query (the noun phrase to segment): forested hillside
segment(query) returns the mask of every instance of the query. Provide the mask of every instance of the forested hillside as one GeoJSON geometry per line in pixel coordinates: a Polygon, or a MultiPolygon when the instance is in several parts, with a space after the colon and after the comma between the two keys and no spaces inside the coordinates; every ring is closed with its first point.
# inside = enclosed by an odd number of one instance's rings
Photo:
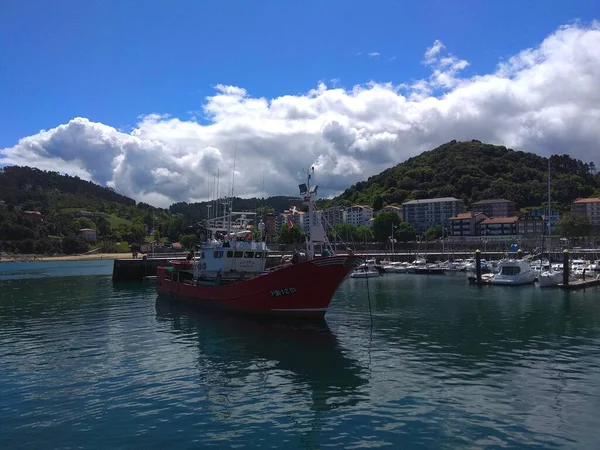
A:
{"type": "MultiPolygon", "coordinates": [[[[209,202],[193,203],[174,203],[168,210],[141,203],[119,194],[113,190],[75,177],[28,167],[9,166],[0,169],[0,200],[5,203],[0,208],[0,252],[28,254],[35,253],[80,253],[97,247],[104,251],[129,251],[131,245],[154,240],[166,243],[179,241],[189,248],[196,240],[197,223],[207,216],[209,202]],[[98,241],[90,245],[79,238],[79,231],[82,227],[96,229],[98,241]]],[[[248,199],[234,198],[233,205],[235,211],[280,212],[294,203],[287,195],[265,199],[252,198],[248,199]]]]}
{"type": "Polygon", "coordinates": [[[117,193],[113,190],[78,178],[28,167],[9,166],[0,169],[0,199],[5,203],[0,209],[0,251],[25,254],[38,253],[80,253],[88,250],[89,246],[78,235],[81,228],[91,228],[96,229],[99,241],[96,245],[108,251],[129,251],[129,243],[142,243],[147,235],[147,231],[153,225],[176,238],[187,227],[180,218],[173,218],[166,211],[141,203],[117,193]]]}
{"type": "MultiPolygon", "coordinates": [[[[77,236],[81,228],[96,229],[99,243],[93,245],[107,251],[128,251],[131,244],[140,244],[148,240],[179,241],[190,247],[195,241],[195,225],[207,216],[209,203],[174,203],[168,210],[137,202],[112,190],[78,178],[33,168],[12,166],[0,168],[0,200],[5,203],[0,208],[0,251],[12,253],[72,253],[85,251],[90,246],[77,236]],[[37,211],[39,215],[26,212],[37,211]]],[[[371,204],[377,209],[386,204],[399,204],[412,199],[453,196],[463,200],[467,209],[475,201],[494,198],[503,198],[515,201],[519,208],[544,206],[547,196],[547,158],[532,154],[474,141],[466,142],[451,141],[435,149],[421,154],[352,186],[335,199],[319,201],[321,207],[332,205],[371,204]]],[[[571,201],[578,197],[600,196],[600,178],[593,163],[585,163],[565,155],[551,156],[552,194],[554,206],[561,211],[568,211],[571,201]]],[[[301,207],[301,202],[285,196],[233,200],[234,211],[274,212],[279,213],[293,205],[301,207]]],[[[356,239],[368,239],[364,229],[356,239]]]]}
{"type": "MultiPolygon", "coordinates": [[[[291,205],[296,205],[299,209],[301,206],[301,199],[295,200],[288,196],[273,196],[265,199],[255,198],[250,198],[246,199],[234,197],[232,202],[234,211],[278,212],[278,213],[290,208],[291,205]]],[[[174,204],[169,207],[169,211],[174,214],[178,213],[191,220],[198,221],[207,217],[208,205],[214,205],[214,202],[204,202],[192,203],[180,202],[174,204]]]]}
{"type": "Polygon", "coordinates": [[[79,207],[83,208],[103,205],[107,202],[130,206],[136,206],[135,200],[124,196],[107,187],[103,187],[88,181],[79,178],[29,167],[9,166],[0,169],[0,198],[9,204],[19,205],[28,210],[38,210],[45,214],[53,208],[79,207]]]}
{"type": "MultiPolygon", "coordinates": [[[[540,206],[545,203],[547,196],[547,159],[535,154],[512,150],[505,147],[486,144],[474,140],[469,142],[451,141],[435,149],[421,154],[354,185],[329,203],[346,204],[399,204],[410,200],[437,197],[455,197],[463,200],[468,209],[473,202],[485,199],[500,198],[512,200],[521,208],[540,206]]],[[[565,154],[551,156],[552,198],[559,210],[567,210],[573,199],[600,193],[600,178],[593,163],[584,163],[565,154]]]]}

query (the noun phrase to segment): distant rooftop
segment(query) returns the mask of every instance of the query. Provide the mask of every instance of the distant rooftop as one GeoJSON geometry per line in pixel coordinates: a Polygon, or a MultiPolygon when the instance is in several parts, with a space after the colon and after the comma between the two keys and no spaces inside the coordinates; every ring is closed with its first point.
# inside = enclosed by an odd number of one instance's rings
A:
{"type": "Polygon", "coordinates": [[[508,223],[508,224],[517,222],[518,218],[518,217],[514,216],[512,217],[507,217],[487,218],[480,223],[485,224],[504,224],[508,223]]]}
{"type": "Polygon", "coordinates": [[[449,220],[453,220],[470,219],[481,215],[485,215],[481,212],[473,211],[466,211],[468,212],[463,212],[458,214],[449,220]]]}
{"type": "Polygon", "coordinates": [[[503,199],[485,199],[487,200],[483,200],[476,202],[474,202],[473,205],[479,205],[497,203],[516,203],[514,202],[509,200],[503,199]]]}
{"type": "Polygon", "coordinates": [[[441,198],[423,199],[417,200],[413,200],[406,202],[403,203],[403,205],[418,204],[436,203],[449,202],[455,202],[460,201],[460,200],[453,197],[445,197],[441,198]]]}
{"type": "Polygon", "coordinates": [[[579,198],[572,202],[577,204],[588,203],[593,203],[600,202],[600,198],[579,198]]]}

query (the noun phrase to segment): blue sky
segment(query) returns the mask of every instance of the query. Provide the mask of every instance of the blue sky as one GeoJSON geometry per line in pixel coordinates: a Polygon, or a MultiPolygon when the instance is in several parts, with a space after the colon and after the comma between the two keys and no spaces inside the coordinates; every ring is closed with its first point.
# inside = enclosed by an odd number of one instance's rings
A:
{"type": "Polygon", "coordinates": [[[599,15],[598,1],[381,1],[377,2],[339,1],[181,1],[174,2],[138,0],[100,1],[0,1],[0,148],[16,145],[19,138],[65,123],[74,117],[81,116],[122,129],[133,127],[141,114],[164,113],[188,119],[189,112],[200,109],[206,96],[214,93],[213,86],[220,83],[244,87],[254,97],[303,93],[315,87],[318,81],[337,78],[346,87],[371,80],[403,82],[424,77],[428,70],[420,63],[424,51],[436,39],[441,40],[452,53],[471,62],[464,75],[491,72],[500,59],[537,45],[559,26],[577,19],[588,22],[599,15]],[[368,58],[368,52],[379,52],[378,58],[368,58]]]}

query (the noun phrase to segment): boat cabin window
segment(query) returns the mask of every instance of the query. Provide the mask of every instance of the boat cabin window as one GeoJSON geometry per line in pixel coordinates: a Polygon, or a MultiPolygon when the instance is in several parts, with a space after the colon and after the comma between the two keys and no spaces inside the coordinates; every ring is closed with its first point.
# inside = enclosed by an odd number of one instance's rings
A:
{"type": "Polygon", "coordinates": [[[227,258],[232,258],[233,256],[233,251],[228,251],[227,254],[227,258]]]}
{"type": "Polygon", "coordinates": [[[243,252],[241,251],[235,251],[234,256],[234,258],[241,258],[243,256],[243,252]]]}
{"type": "Polygon", "coordinates": [[[221,258],[223,257],[223,253],[225,252],[222,251],[214,251],[214,258],[221,258]]]}
{"type": "Polygon", "coordinates": [[[502,269],[502,275],[506,275],[511,276],[516,275],[520,273],[520,267],[516,266],[503,266],[502,269]]]}
{"type": "Polygon", "coordinates": [[[262,258],[262,252],[255,252],[255,258],[262,258]]]}
{"type": "Polygon", "coordinates": [[[201,252],[200,257],[202,259],[206,258],[205,257],[205,253],[203,252],[201,252]]]}
{"type": "Polygon", "coordinates": [[[245,252],[244,254],[244,258],[253,258],[254,256],[254,252],[245,252]]]}

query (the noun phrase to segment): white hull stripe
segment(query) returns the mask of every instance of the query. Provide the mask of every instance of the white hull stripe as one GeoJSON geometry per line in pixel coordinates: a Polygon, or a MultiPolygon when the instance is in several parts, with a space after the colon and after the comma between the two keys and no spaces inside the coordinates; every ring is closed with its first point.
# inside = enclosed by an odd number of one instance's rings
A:
{"type": "Polygon", "coordinates": [[[301,308],[295,309],[287,308],[283,308],[281,309],[271,309],[271,311],[280,311],[299,312],[304,312],[302,311],[311,312],[316,312],[325,311],[328,309],[326,308],[301,308]]]}

